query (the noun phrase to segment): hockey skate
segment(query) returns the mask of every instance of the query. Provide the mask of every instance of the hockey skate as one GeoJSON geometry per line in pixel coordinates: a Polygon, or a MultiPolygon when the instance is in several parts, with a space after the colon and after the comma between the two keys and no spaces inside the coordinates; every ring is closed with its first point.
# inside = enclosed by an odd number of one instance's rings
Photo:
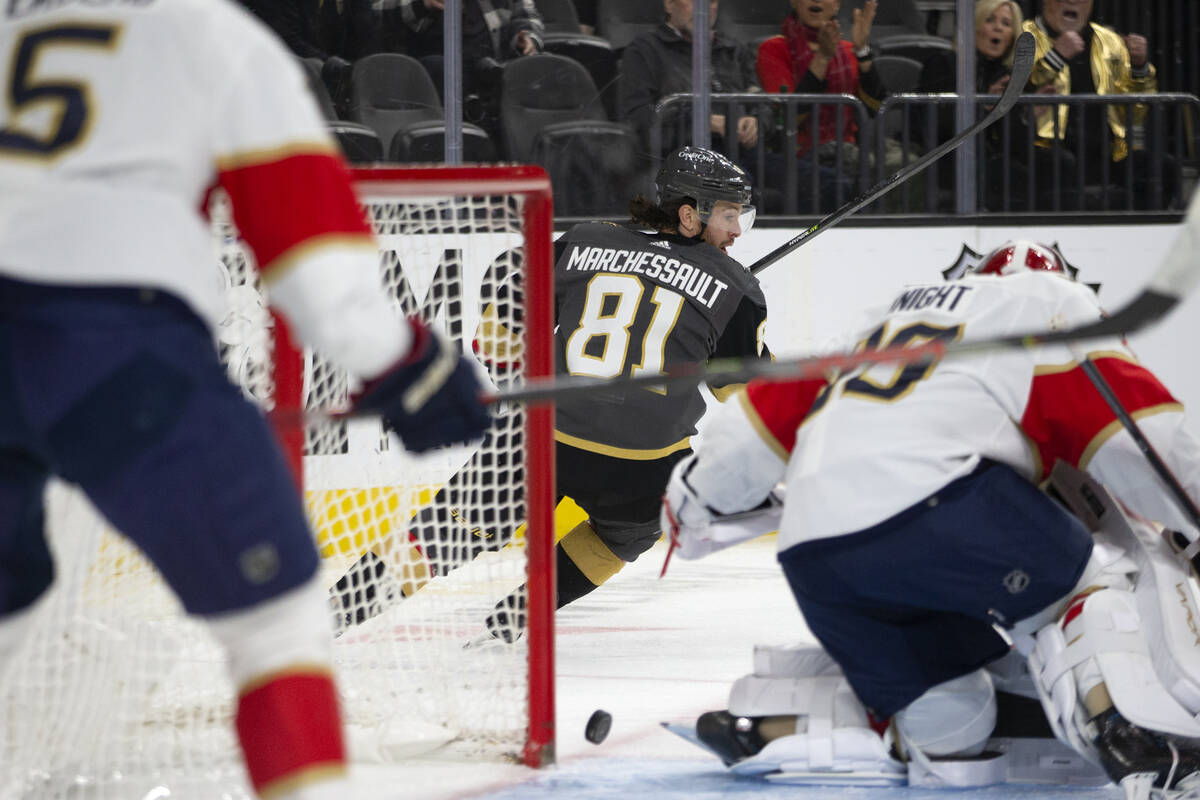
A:
{"type": "Polygon", "coordinates": [[[1153,732],[1130,723],[1113,707],[1092,718],[1088,724],[1089,731],[1094,731],[1092,742],[1104,768],[1112,780],[1122,786],[1129,800],[1155,797],[1150,787],[1163,790],[1158,796],[1164,800],[1200,797],[1200,748],[1196,742],[1171,735],[1153,732]]]}
{"type": "Polygon", "coordinates": [[[501,600],[496,606],[494,612],[485,619],[485,630],[471,639],[464,645],[464,650],[504,644],[511,645],[520,639],[524,632],[526,603],[524,591],[524,585],[516,591],[501,600]]]}
{"type": "Polygon", "coordinates": [[[339,637],[352,627],[378,616],[396,602],[404,597],[403,593],[387,573],[387,564],[369,551],[340,578],[330,590],[329,603],[333,617],[334,637],[339,637]]]}
{"type": "Polygon", "coordinates": [[[696,721],[696,735],[700,742],[719,757],[725,765],[729,766],[762,750],[766,743],[758,731],[757,720],[747,717],[737,717],[725,710],[705,712],[696,721]]]}

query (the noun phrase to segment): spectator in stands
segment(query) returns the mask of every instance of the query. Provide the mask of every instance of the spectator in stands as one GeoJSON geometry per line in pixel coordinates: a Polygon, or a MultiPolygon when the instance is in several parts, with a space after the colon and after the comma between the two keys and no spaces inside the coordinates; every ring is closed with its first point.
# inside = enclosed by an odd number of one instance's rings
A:
{"type": "Polygon", "coordinates": [[[322,78],[340,115],[344,114],[348,97],[351,62],[363,56],[381,50],[379,14],[372,6],[372,0],[242,0],[243,4],[267,24],[285,43],[291,51],[301,58],[316,58],[322,61],[322,78]]]}
{"type": "MultiPolygon", "coordinates": [[[[662,154],[650,152],[650,134],[657,102],[670,94],[692,92],[693,0],[663,0],[665,19],[657,28],[640,35],[627,46],[621,60],[618,81],[618,117],[632,123],[646,152],[654,159],[662,154]]],[[[718,108],[711,116],[712,150],[729,153],[727,137],[734,137],[737,143],[734,160],[755,178],[755,186],[772,186],[775,178],[781,179],[779,154],[764,153],[767,175],[756,175],[759,151],[774,128],[774,113],[765,105],[731,120],[718,108]]],[[[717,0],[710,0],[710,33],[711,91],[715,93],[741,93],[762,91],[755,79],[753,55],[748,47],[714,27],[720,6],[717,0]]],[[[690,140],[690,110],[678,106],[676,115],[663,121],[663,148],[672,149],[690,140]]],[[[800,185],[809,183],[807,165],[801,164],[800,185]]],[[[810,194],[802,191],[801,198],[810,194]]]]}
{"type": "MultiPolygon", "coordinates": [[[[1030,119],[1040,106],[1019,106],[1008,115],[1008,121],[992,126],[981,135],[982,151],[985,167],[980,205],[993,211],[1078,210],[1077,170],[1075,155],[1064,148],[1034,147],[1032,162],[1029,157],[1030,119]],[[1034,181],[1032,206],[1029,201],[1029,180],[1034,181]],[[1005,147],[1005,125],[1008,129],[1008,143],[1005,147]],[[1007,197],[1005,190],[1006,176],[1008,185],[1007,197]]],[[[997,95],[1004,93],[1010,78],[1017,38],[1023,22],[1021,9],[1015,0],[977,0],[975,7],[976,92],[997,95]]],[[[932,62],[927,66],[936,73],[923,81],[931,92],[956,92],[954,59],[950,56],[943,61],[932,62]]],[[[939,134],[943,140],[955,135],[955,108],[943,105],[939,118],[939,134]]],[[[953,184],[953,170],[938,172],[947,188],[953,184]]],[[[1054,86],[1049,85],[1037,88],[1039,94],[1054,94],[1054,86]]]]}
{"type": "MultiPolygon", "coordinates": [[[[1090,21],[1094,0],[1043,0],[1042,13],[1022,26],[1036,37],[1037,49],[1031,84],[1036,87],[1053,86],[1058,94],[1120,94],[1157,92],[1156,71],[1148,61],[1147,38],[1135,32],[1123,37],[1111,29],[1090,21]]],[[[1148,208],[1152,203],[1150,180],[1153,160],[1161,163],[1162,185],[1162,207],[1172,207],[1179,199],[1181,177],[1178,163],[1166,153],[1147,153],[1136,139],[1146,120],[1146,106],[1135,107],[1130,121],[1123,106],[1107,106],[1105,112],[1110,134],[1110,152],[1102,153],[1103,134],[1096,130],[1082,131],[1086,119],[1095,119],[1094,114],[1082,114],[1080,110],[1061,105],[1043,107],[1037,118],[1037,136],[1046,147],[1053,143],[1057,111],[1058,138],[1070,149],[1076,150],[1082,136],[1085,146],[1082,168],[1086,178],[1099,176],[1103,159],[1119,165],[1129,158],[1134,162],[1132,191],[1135,208],[1148,208]]],[[[1124,170],[1111,171],[1117,181],[1124,170]]]]}
{"type": "MultiPolygon", "coordinates": [[[[499,113],[498,104],[500,81],[505,61],[542,52],[543,20],[532,0],[462,0],[462,47],[464,116],[468,121],[481,125],[497,141],[499,134],[499,113]]],[[[403,51],[421,60],[433,79],[443,100],[443,28],[444,0],[381,0],[380,4],[385,14],[398,7],[403,27],[403,51]]]]}
{"type": "MultiPolygon", "coordinates": [[[[838,94],[856,95],[872,110],[877,110],[886,92],[878,73],[871,71],[872,52],[869,46],[869,36],[877,5],[876,0],[870,0],[854,13],[853,42],[842,39],[838,14],[841,0],[791,0],[792,12],[783,20],[782,35],[766,39],[759,47],[756,64],[757,79],[767,91],[783,93],[838,94]]],[[[837,109],[831,105],[819,109],[818,148],[822,162],[833,163],[835,148],[843,147],[845,164],[852,165],[858,162],[857,127],[853,110],[842,107],[842,127],[840,140],[837,129],[837,109]]],[[[804,113],[798,132],[798,153],[802,155],[812,150],[811,132],[804,113]]]]}
{"type": "MultiPolygon", "coordinates": [[[[658,27],[635,38],[625,49],[620,66],[618,107],[621,118],[632,123],[647,149],[656,103],[669,94],[692,92],[692,76],[693,0],[663,0],[665,19],[658,27]]],[[[754,92],[760,90],[754,79],[753,58],[748,48],[714,27],[719,8],[718,0],[710,0],[710,53],[712,69],[711,92],[754,92]]],[[[742,115],[727,127],[743,148],[751,149],[757,146],[771,119],[769,112],[742,115]]],[[[724,114],[712,113],[713,150],[722,151],[727,128],[724,114]]],[[[674,149],[674,142],[665,142],[664,146],[674,149]]]]}

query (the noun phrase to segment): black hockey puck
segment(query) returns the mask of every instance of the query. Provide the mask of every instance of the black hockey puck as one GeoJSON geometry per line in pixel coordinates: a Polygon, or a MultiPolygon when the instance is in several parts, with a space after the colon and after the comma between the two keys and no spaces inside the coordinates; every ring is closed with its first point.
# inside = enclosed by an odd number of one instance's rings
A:
{"type": "Polygon", "coordinates": [[[587,722],[585,729],[585,738],[590,742],[594,744],[600,744],[607,736],[611,728],[612,722],[612,715],[603,710],[596,710],[592,714],[587,722]]]}

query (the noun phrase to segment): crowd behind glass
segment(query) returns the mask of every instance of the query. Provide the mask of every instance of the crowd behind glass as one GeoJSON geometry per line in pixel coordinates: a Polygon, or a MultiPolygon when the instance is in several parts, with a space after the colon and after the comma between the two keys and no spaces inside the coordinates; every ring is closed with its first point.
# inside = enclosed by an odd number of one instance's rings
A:
{"type": "Polygon", "coordinates": [[[1014,111],[974,141],[965,182],[951,156],[868,210],[877,213],[1129,213],[1179,210],[1195,180],[1200,82],[1200,4],[1173,0],[972,0],[973,19],[954,20],[954,3],[908,0],[708,0],[708,39],[696,38],[694,0],[457,0],[460,19],[447,21],[444,0],[242,0],[277,31],[304,64],[330,124],[353,162],[424,162],[445,160],[535,162],[549,169],[559,216],[620,216],[630,195],[647,190],[663,155],[684,144],[701,143],[729,154],[754,176],[760,214],[825,214],[956,133],[966,123],[956,111],[963,86],[977,93],[968,109],[977,119],[1009,82],[1016,37],[1028,30],[1037,43],[1033,72],[1014,111]],[[708,96],[700,101],[692,93],[697,61],[709,63],[708,96]],[[448,70],[447,25],[458,56],[448,70]],[[445,76],[462,85],[447,104],[445,76]],[[956,79],[963,64],[974,70],[974,82],[956,79]]]}

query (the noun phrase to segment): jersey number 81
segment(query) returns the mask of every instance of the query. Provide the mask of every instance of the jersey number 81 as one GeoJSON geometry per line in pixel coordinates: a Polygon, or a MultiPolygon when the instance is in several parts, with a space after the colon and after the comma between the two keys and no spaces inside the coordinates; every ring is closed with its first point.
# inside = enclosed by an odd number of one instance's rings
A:
{"type": "MultiPolygon", "coordinates": [[[[627,275],[602,274],[594,277],[588,283],[584,305],[578,325],[568,338],[565,351],[566,366],[569,374],[602,378],[616,377],[624,371],[633,337],[631,329],[635,321],[645,287],[640,279],[627,275]],[[595,355],[594,339],[603,340],[599,355],[595,355]]],[[[661,374],[664,361],[665,344],[678,319],[685,300],[679,293],[656,286],[649,298],[656,308],[641,340],[640,360],[629,368],[631,376],[661,374]]]]}

